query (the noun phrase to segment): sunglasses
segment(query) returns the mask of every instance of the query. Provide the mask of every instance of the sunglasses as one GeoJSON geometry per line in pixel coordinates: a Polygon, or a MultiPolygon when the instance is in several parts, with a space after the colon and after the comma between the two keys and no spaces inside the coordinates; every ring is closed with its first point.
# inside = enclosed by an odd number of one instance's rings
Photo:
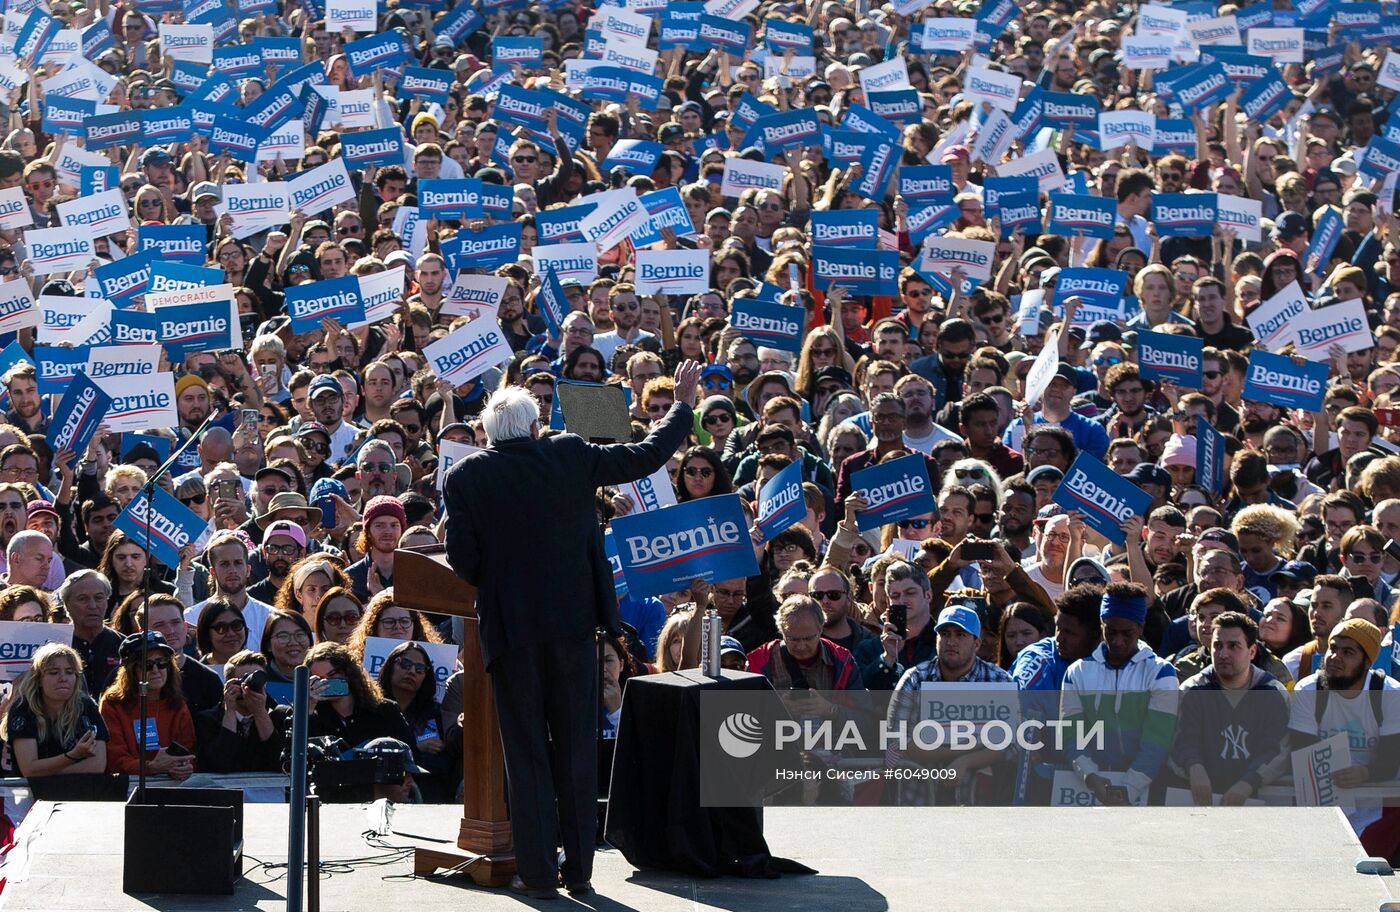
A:
{"type": "Polygon", "coordinates": [[[1363,553],[1352,552],[1347,555],[1348,558],[1358,563],[1380,563],[1383,558],[1382,554],[1377,552],[1363,553]]]}
{"type": "Polygon", "coordinates": [[[394,466],[389,463],[377,462],[379,463],[365,463],[361,464],[360,468],[362,472],[368,472],[389,473],[394,471],[394,466]]]}
{"type": "Polygon", "coordinates": [[[822,601],[838,601],[846,595],[845,590],[811,590],[809,594],[812,598],[822,601]]]}
{"type": "Polygon", "coordinates": [[[361,225],[343,225],[337,228],[337,233],[343,235],[353,234],[363,229],[361,225]]]}
{"type": "Polygon", "coordinates": [[[180,498],[180,502],[187,506],[194,505],[201,505],[206,503],[207,495],[202,494],[193,496],[180,498]]]}
{"type": "Polygon", "coordinates": [[[247,628],[245,622],[241,620],[231,620],[211,624],[210,628],[213,633],[220,635],[225,635],[231,633],[245,633],[247,628]]]}
{"type": "Polygon", "coordinates": [[[327,443],[319,442],[304,443],[305,450],[306,449],[324,456],[328,455],[330,448],[327,443]]]}
{"type": "Polygon", "coordinates": [[[982,479],[986,477],[984,469],[973,469],[955,470],[955,477],[959,479],[982,479]]]}
{"type": "Polygon", "coordinates": [[[714,473],[712,468],[705,466],[689,466],[684,469],[684,474],[688,477],[697,478],[710,478],[714,473]]]}
{"type": "Polygon", "coordinates": [[[732,423],[732,418],[726,413],[718,413],[705,416],[702,420],[702,425],[708,427],[714,425],[732,423]]]}
{"type": "Polygon", "coordinates": [[[512,158],[512,163],[536,163],[539,158],[532,156],[516,156],[512,158]]]}
{"type": "Polygon", "coordinates": [[[1099,356],[1094,359],[1094,365],[1101,367],[1117,365],[1123,362],[1122,358],[1114,356],[1099,356]]]}
{"type": "Polygon", "coordinates": [[[360,612],[349,612],[345,613],[328,613],[323,616],[323,621],[325,625],[341,626],[349,626],[357,624],[361,616],[360,612]]]}
{"type": "Polygon", "coordinates": [[[1217,379],[1222,376],[1223,372],[1221,371],[1216,371],[1208,370],[1203,372],[1203,377],[1210,379],[1217,379]]]}
{"type": "Polygon", "coordinates": [[[904,519],[897,522],[898,528],[903,528],[922,529],[926,528],[931,524],[929,520],[925,519],[904,519]]]}
{"type": "Polygon", "coordinates": [[[146,671],[161,670],[166,670],[170,668],[172,662],[167,658],[160,658],[147,661],[144,666],[146,671]]]}
{"type": "Polygon", "coordinates": [[[428,672],[428,666],[424,663],[415,661],[406,657],[400,657],[396,662],[397,667],[401,670],[415,672],[422,674],[428,672]]]}

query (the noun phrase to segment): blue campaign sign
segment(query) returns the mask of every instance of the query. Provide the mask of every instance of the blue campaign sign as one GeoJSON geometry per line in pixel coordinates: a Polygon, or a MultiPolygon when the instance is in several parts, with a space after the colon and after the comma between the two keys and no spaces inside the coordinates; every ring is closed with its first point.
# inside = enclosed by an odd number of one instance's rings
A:
{"type": "Polygon", "coordinates": [[[399,88],[410,97],[417,97],[424,100],[444,104],[448,98],[453,77],[451,71],[433,68],[415,67],[406,67],[399,88]]]}
{"type": "Polygon", "coordinates": [[[228,301],[219,301],[174,305],[159,308],[154,315],[159,319],[158,340],[166,349],[172,362],[178,364],[189,354],[221,350],[236,347],[234,334],[239,331],[238,325],[231,320],[228,301]]]}
{"type": "Polygon", "coordinates": [[[811,213],[811,240],[813,244],[819,243],[847,247],[874,249],[878,248],[879,230],[879,213],[875,208],[817,211],[811,213]]]}
{"type": "MultiPolygon", "coordinates": [[[[630,238],[635,247],[645,247],[663,240],[663,229],[669,228],[678,236],[694,235],[697,230],[679,194],[679,189],[673,186],[641,195],[639,201],[648,213],[649,218],[646,224],[633,232],[630,238]]],[[[580,231],[577,241],[584,240],[580,231]]]]}
{"type": "Polygon", "coordinates": [[[897,282],[900,265],[898,251],[815,247],[813,251],[814,284],[823,291],[837,284],[858,295],[891,295],[897,293],[897,282]]]}
{"type": "MultiPolygon", "coordinates": [[[[921,246],[928,237],[956,220],[960,212],[952,202],[933,202],[917,204],[910,208],[906,219],[911,240],[917,246],[921,246]]],[[[1037,219],[1039,213],[1037,208],[1037,219]]]]}
{"type": "Polygon", "coordinates": [[[216,117],[212,126],[209,146],[211,154],[218,155],[226,152],[230,158],[247,163],[254,162],[258,148],[267,137],[268,131],[242,120],[238,120],[216,117]]]}
{"type": "Polygon", "coordinates": [[[184,263],[201,266],[206,260],[206,232],[203,225],[141,225],[138,229],[138,252],[152,250],[160,261],[170,263],[184,263]]]}
{"type": "Polygon", "coordinates": [[[21,68],[28,69],[34,68],[62,27],[60,22],[36,6],[28,15],[14,41],[13,53],[21,68]]]}
{"type": "Polygon", "coordinates": [[[775,152],[821,145],[821,127],[814,110],[810,108],[800,108],[766,115],[760,118],[751,126],[745,144],[750,144],[751,139],[758,139],[767,155],[772,156],[775,152]]]}
{"type": "MultiPolygon", "coordinates": [[[[1379,180],[1384,181],[1388,173],[1400,171],[1400,144],[1392,140],[1398,137],[1386,138],[1376,134],[1364,148],[1365,153],[1358,167],[1361,173],[1379,180]]],[[[1393,104],[1390,117],[1393,122],[1397,118],[1393,104]]]]}
{"type": "Polygon", "coordinates": [[[1139,367],[1142,378],[1148,380],[1170,380],[1187,389],[1200,389],[1202,382],[1204,340],[1197,337],[1141,330],[1137,337],[1139,367]]]}
{"type": "Polygon", "coordinates": [[[1263,123],[1269,120],[1274,114],[1283,109],[1294,96],[1291,89],[1276,70],[1271,69],[1265,77],[1250,84],[1241,97],[1239,103],[1240,110],[1246,114],[1252,122],[1263,123]]]}
{"type": "Polygon", "coordinates": [[[207,526],[207,522],[162,488],[156,486],[152,501],[147,500],[146,492],[142,491],[115,520],[114,526],[144,547],[148,541],[155,558],[168,567],[178,567],[180,550],[200,535],[207,526]]]}
{"type": "Polygon", "coordinates": [[[485,218],[496,221],[510,221],[511,217],[514,197],[512,187],[504,185],[490,184],[483,182],[481,188],[481,200],[482,210],[485,218]]]}
{"type": "Polygon", "coordinates": [[[89,60],[94,60],[105,51],[115,47],[115,36],[107,22],[101,18],[80,32],[81,48],[83,56],[89,60]]]}
{"type": "Polygon", "coordinates": [[[870,92],[866,94],[866,104],[873,113],[895,124],[904,125],[921,121],[923,114],[923,103],[918,93],[912,89],[897,89],[893,90],[870,92]]]}
{"type": "Polygon", "coordinates": [[[285,289],[285,308],[291,319],[291,327],[294,334],[316,331],[326,317],[336,320],[342,327],[366,321],[364,304],[360,294],[358,277],[347,276],[341,278],[317,281],[291,286],[285,289]]]}
{"type": "Polygon", "coordinates": [[[1045,91],[1041,96],[1042,105],[1040,126],[1064,129],[1096,124],[1101,110],[1098,100],[1094,96],[1078,93],[1045,91]]]}
{"type": "Polygon", "coordinates": [[[1245,400],[1268,403],[1287,408],[1297,408],[1312,412],[1321,410],[1329,371],[1328,362],[1305,362],[1299,365],[1291,358],[1254,349],[1250,354],[1245,384],[1242,395],[1245,400]]]}
{"type": "Polygon", "coordinates": [[[237,97],[237,90],[231,80],[219,73],[211,73],[200,88],[189,94],[186,99],[189,103],[202,101],[218,103],[227,101],[231,104],[237,97]]]}
{"type": "Polygon", "coordinates": [[[87,197],[95,195],[117,187],[120,179],[120,169],[116,166],[80,166],[79,171],[80,196],[87,197]]]}
{"type": "Polygon", "coordinates": [[[617,598],[621,599],[627,596],[629,591],[613,532],[611,527],[604,532],[604,551],[609,563],[617,598]]]}
{"type": "Polygon", "coordinates": [[[900,133],[897,127],[888,121],[876,114],[868,108],[858,104],[851,104],[847,109],[846,114],[841,123],[843,129],[886,137],[892,142],[899,142],[900,133]]]}
{"type": "Polygon", "coordinates": [[[1194,68],[1190,80],[1178,85],[1174,99],[1187,111],[1203,110],[1222,101],[1234,88],[1234,84],[1229,78],[1221,64],[1218,62],[1194,68]]]}
{"type": "Polygon", "coordinates": [[[775,536],[804,519],[806,515],[806,507],[802,487],[802,467],[800,462],[793,462],[763,485],[759,494],[756,522],[763,534],[765,541],[772,540],[775,536]]]}
{"type": "Polygon", "coordinates": [[[1179,152],[1190,155],[1197,149],[1197,135],[1194,123],[1188,119],[1174,119],[1158,118],[1155,125],[1153,146],[1151,151],[1153,155],[1165,155],[1171,152],[1179,152]]]}
{"type": "Polygon", "coordinates": [[[735,298],[730,316],[730,325],[743,336],[758,346],[765,346],[795,353],[800,352],[803,339],[806,314],[803,307],[778,304],[751,298],[735,298]]]}
{"type": "Polygon", "coordinates": [[[1071,237],[1077,233],[1089,237],[1112,240],[1116,216],[1116,205],[1114,199],[1084,194],[1050,193],[1049,198],[1049,218],[1046,230],[1049,234],[1071,237]]]}
{"type": "Polygon", "coordinates": [[[155,259],[152,265],[150,291],[159,292],[204,287],[224,283],[225,274],[219,269],[155,259]]]}
{"type": "Polygon", "coordinates": [[[483,270],[492,270],[502,265],[515,262],[519,256],[523,226],[519,223],[508,223],[489,227],[465,236],[460,232],[451,248],[444,242],[443,252],[449,255],[450,266],[455,271],[465,268],[483,270]]]}
{"type": "Polygon", "coordinates": [[[776,112],[776,108],[764,102],[759,101],[750,92],[745,91],[740,97],[732,112],[730,120],[731,124],[740,126],[746,131],[761,118],[776,112]]]}
{"type": "Polygon", "coordinates": [[[371,166],[402,165],[405,159],[405,151],[401,127],[394,126],[378,130],[350,133],[344,133],[340,135],[342,157],[346,160],[347,166],[352,169],[360,169],[371,166]]]}
{"type": "Polygon", "coordinates": [[[260,75],[264,66],[260,50],[257,46],[239,44],[215,48],[212,53],[212,61],[211,68],[218,71],[231,78],[240,79],[260,75]]]}
{"type": "Polygon", "coordinates": [[[554,270],[548,269],[543,277],[536,301],[536,306],[545,319],[551,336],[562,340],[562,323],[571,308],[554,270]]]}
{"type": "Polygon", "coordinates": [[[856,183],[848,188],[859,195],[876,203],[883,203],[889,183],[901,160],[901,147],[893,140],[880,139],[868,145],[861,159],[862,172],[856,183]]]}
{"type": "Polygon", "coordinates": [[[549,93],[527,89],[507,84],[500,87],[492,116],[498,122],[521,127],[537,137],[547,137],[547,117],[552,105],[552,100],[549,93]]]}
{"type": "Polygon", "coordinates": [[[50,133],[60,133],[71,136],[80,137],[85,136],[85,123],[95,115],[96,103],[89,100],[48,94],[43,100],[44,111],[41,125],[43,130],[50,133]]]}
{"type": "Polygon", "coordinates": [[[395,30],[383,34],[373,35],[345,44],[345,49],[352,74],[357,76],[372,75],[375,69],[396,70],[406,62],[408,54],[402,39],[395,30]]]}
{"type": "Polygon", "coordinates": [[[146,146],[163,145],[171,143],[192,141],[194,134],[192,115],[187,105],[145,110],[143,114],[143,130],[146,146]]]}
{"type": "Polygon", "coordinates": [[[1034,193],[1015,193],[1000,195],[996,218],[1000,219],[1001,237],[1011,237],[1020,226],[1028,233],[1034,233],[1027,226],[1039,226],[1042,215],[1038,195],[1034,193]]]}
{"type": "MultiPolygon", "coordinates": [[[[837,167],[845,167],[860,160],[873,137],[869,134],[860,131],[836,129],[822,126],[822,143],[823,153],[829,163],[837,167]]],[[[724,134],[715,134],[718,138],[724,134]]],[[[905,168],[901,173],[909,169],[905,168]]]]}
{"type": "Polygon", "coordinates": [[[602,171],[606,174],[614,168],[621,168],[626,174],[650,176],[655,168],[663,150],[662,143],[636,139],[617,140],[602,164],[602,171]]]}
{"type": "Polygon", "coordinates": [[[869,505],[867,510],[856,513],[858,529],[863,532],[909,517],[936,512],[936,506],[925,459],[921,454],[917,453],[872,466],[854,473],[851,480],[854,492],[862,495],[869,505]]]}
{"type": "Polygon", "coordinates": [[[36,345],[33,349],[33,356],[36,367],[38,392],[41,396],[62,395],[66,390],[71,380],[85,368],[88,358],[89,346],[52,346],[36,345]]]}
{"type": "Polygon", "coordinates": [[[539,36],[501,36],[493,39],[491,46],[493,69],[498,72],[509,70],[512,66],[519,65],[528,69],[539,66],[542,62],[543,46],[543,38],[539,36]]]}
{"type": "Polygon", "coordinates": [[[458,178],[454,179],[425,179],[420,182],[419,205],[422,218],[461,220],[474,219],[484,217],[480,196],[482,182],[475,178],[458,178]]]}
{"type": "Polygon", "coordinates": [[[1197,453],[1195,483],[1214,494],[1223,492],[1224,472],[1224,462],[1226,447],[1224,436],[1211,425],[1204,415],[1199,415],[1196,424],[1197,453]]]}
{"type": "Polygon", "coordinates": [[[1126,274],[1118,270],[1104,268],[1076,267],[1061,270],[1055,281],[1052,305],[1057,313],[1063,313],[1063,302],[1071,297],[1080,297],[1086,306],[1101,309],[1121,309],[1127,279],[1126,274]]]}
{"type": "Polygon", "coordinates": [[[88,117],[84,122],[86,148],[95,151],[134,142],[142,135],[143,120],[141,111],[120,111],[113,113],[88,117]]]}
{"type": "Polygon", "coordinates": [[[212,137],[214,130],[214,122],[219,119],[242,123],[245,116],[243,110],[229,102],[221,102],[204,99],[196,100],[191,99],[188,104],[195,133],[207,137],[212,137]]]}
{"type": "Polygon", "coordinates": [[[1123,545],[1126,537],[1120,527],[1121,523],[1133,516],[1145,516],[1152,499],[1151,495],[1114,472],[1101,461],[1081,452],[1052,496],[1052,501],[1070,511],[1077,511],[1082,514],[1087,525],[1117,545],[1123,545]]]}
{"type": "Polygon", "coordinates": [[[101,389],[85,373],[79,373],[70,383],[49,426],[46,441],[52,452],[56,454],[62,450],[67,449],[74,453],[74,459],[85,453],[89,443],[111,404],[111,397],[101,389]]]}
{"type": "Polygon", "coordinates": [[[1331,257],[1341,237],[1344,227],[1343,219],[1335,207],[1327,207],[1323,215],[1315,224],[1310,242],[1301,259],[1304,264],[1312,262],[1315,256],[1318,263],[1316,274],[1320,276],[1325,275],[1329,270],[1331,257]]]}
{"type": "MultiPolygon", "coordinates": [[[[585,201],[572,205],[538,212],[536,218],[539,243],[545,245],[568,243],[580,243],[586,241],[579,227],[579,222],[597,207],[597,203],[585,201]]],[[[637,240],[638,246],[646,246],[643,242],[637,240]]]]}
{"type": "Polygon", "coordinates": [[[640,512],[614,519],[611,524],[618,547],[620,561],[631,595],[639,598],[660,595],[688,588],[695,579],[713,582],[754,576],[759,572],[739,495],[730,494],[702,498],[662,509],[640,512]]]}
{"type": "Polygon", "coordinates": [[[700,2],[672,2],[663,13],[660,20],[658,49],[663,51],[679,47],[689,49],[698,45],[699,33],[699,19],[703,12],[704,4],[700,2]]]}
{"type": "Polygon", "coordinates": [[[152,344],[160,341],[159,332],[160,320],[157,314],[127,309],[118,309],[113,312],[110,324],[112,336],[112,344],[125,345],[152,344]]]}
{"type": "Polygon", "coordinates": [[[284,71],[301,63],[300,40],[294,37],[255,37],[251,42],[260,52],[264,65],[273,67],[276,78],[280,78],[284,71]]]}
{"type": "Polygon", "coordinates": [[[912,206],[916,204],[927,205],[933,203],[952,205],[956,190],[953,183],[951,165],[921,165],[919,166],[906,166],[900,169],[898,186],[899,195],[912,206]]]}
{"type": "Polygon", "coordinates": [[[131,255],[117,261],[100,266],[93,273],[103,297],[110,301],[118,308],[130,307],[143,297],[150,285],[152,264],[155,255],[149,251],[131,255]]]}
{"type": "Polygon", "coordinates": [[[1011,122],[1018,138],[1025,139],[1043,127],[1044,99],[1045,90],[1037,86],[1020,99],[1011,117],[1011,122]]]}
{"type": "Polygon", "coordinates": [[[1218,218],[1215,193],[1153,193],[1152,198],[1151,218],[1159,235],[1165,237],[1208,237],[1212,235],[1218,218]]]}
{"type": "Polygon", "coordinates": [[[753,45],[753,37],[752,26],[743,20],[733,21],[724,17],[705,13],[700,16],[697,44],[709,48],[737,57],[743,56],[753,45]]]}
{"type": "Polygon", "coordinates": [[[764,22],[765,47],[774,54],[780,57],[789,49],[796,51],[798,55],[810,55],[814,46],[814,29],[810,25],[786,21],[781,19],[769,18],[764,22]]]}
{"type": "Polygon", "coordinates": [[[1030,176],[1004,177],[989,176],[984,179],[983,190],[984,207],[988,219],[999,210],[1002,196],[1014,194],[1031,194],[1036,196],[1038,201],[1039,185],[1037,178],[1030,176]]]}
{"type": "Polygon", "coordinates": [[[480,13],[469,3],[459,3],[440,20],[435,24],[435,33],[439,36],[446,36],[455,43],[461,43],[464,38],[473,32],[483,24],[484,20],[480,13]]]}

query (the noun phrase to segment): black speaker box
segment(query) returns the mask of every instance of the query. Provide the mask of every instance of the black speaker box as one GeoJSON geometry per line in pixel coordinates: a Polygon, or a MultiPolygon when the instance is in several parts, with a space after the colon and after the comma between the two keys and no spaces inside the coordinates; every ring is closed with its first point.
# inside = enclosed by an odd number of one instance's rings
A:
{"type": "Polygon", "coordinates": [[[233,894],[235,881],[242,875],[243,812],[243,792],[235,789],[146,788],[143,803],[134,792],[125,808],[123,891],[128,894],[233,894]]]}

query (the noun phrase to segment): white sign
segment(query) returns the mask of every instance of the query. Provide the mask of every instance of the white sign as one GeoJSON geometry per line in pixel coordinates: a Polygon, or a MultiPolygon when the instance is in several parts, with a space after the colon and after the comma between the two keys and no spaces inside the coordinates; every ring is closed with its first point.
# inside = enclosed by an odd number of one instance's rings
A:
{"type": "Polygon", "coordinates": [[[12,621],[1,621],[0,626],[0,682],[14,682],[30,669],[34,654],[43,646],[49,643],[58,643],[68,646],[72,643],[73,626],[69,624],[58,624],[12,621]]]}
{"type": "Polygon", "coordinates": [[[112,403],[103,422],[111,433],[138,432],[152,428],[172,428],[178,424],[174,387],[174,374],[168,371],[149,375],[115,376],[94,380],[101,389],[112,397],[112,403]]]}
{"type": "Polygon", "coordinates": [[[997,165],[997,175],[1002,177],[1015,176],[1035,176],[1039,183],[1039,192],[1044,193],[1059,190],[1065,185],[1065,176],[1054,150],[1050,149],[1041,150],[997,165]]]}
{"type": "Polygon", "coordinates": [[[162,22],[159,26],[160,49],[162,57],[206,64],[212,63],[212,52],[214,44],[213,24],[191,25],[162,22]]]}
{"type": "Polygon", "coordinates": [[[11,230],[33,226],[33,217],[22,187],[17,186],[0,190],[0,229],[11,230]]]}
{"type": "Polygon", "coordinates": [[[924,52],[941,51],[960,53],[972,46],[975,40],[976,20],[971,18],[959,17],[925,19],[922,48],[924,52]]]}
{"type": "Polygon", "coordinates": [[[349,91],[341,91],[339,95],[338,113],[341,128],[346,130],[361,129],[372,129],[375,125],[374,109],[375,105],[374,91],[370,89],[349,91]]]}
{"type": "Polygon", "coordinates": [[[1293,323],[1295,347],[1299,355],[1311,361],[1326,361],[1330,359],[1329,349],[1334,345],[1339,345],[1348,353],[1375,347],[1375,337],[1370,328],[1363,300],[1358,298],[1302,313],[1293,323]]]}
{"type": "Polygon", "coordinates": [[[1197,46],[1220,45],[1237,45],[1242,44],[1236,15],[1232,14],[1187,22],[1187,30],[1197,46]]]}
{"type": "Polygon", "coordinates": [[[579,229],[587,241],[594,244],[600,252],[607,252],[643,225],[650,217],[645,207],[641,203],[634,187],[624,187],[586,196],[583,200],[596,203],[596,208],[580,220],[579,229]]]}
{"type": "Polygon", "coordinates": [[[89,295],[87,299],[91,307],[90,312],[71,328],[66,340],[75,346],[86,345],[106,345],[112,341],[111,317],[114,308],[110,301],[89,295]]]}
{"type": "Polygon", "coordinates": [[[92,238],[86,235],[76,236],[71,228],[56,227],[44,229],[34,228],[25,232],[24,239],[36,275],[49,275],[87,269],[96,257],[92,238]]]}
{"type": "Polygon", "coordinates": [[[1101,150],[1108,151],[1132,144],[1139,149],[1151,151],[1155,139],[1156,117],[1150,112],[1128,110],[1124,111],[1100,112],[1098,119],[1101,150]]]}
{"type": "Polygon", "coordinates": [[[926,239],[921,265],[921,269],[934,272],[949,279],[954,268],[962,268],[969,278],[985,281],[990,278],[990,271],[995,254],[996,242],[935,235],[926,239]]]}
{"type": "Polygon", "coordinates": [[[229,282],[215,285],[193,286],[148,292],[144,300],[149,311],[154,311],[162,307],[218,301],[233,301],[233,287],[229,282]]]}
{"type": "Polygon", "coordinates": [[[104,167],[112,164],[111,160],[101,153],[89,151],[75,145],[65,143],[60,151],[54,164],[60,184],[75,189],[80,188],[80,168],[84,166],[104,167]]]}
{"type": "Polygon", "coordinates": [[[122,189],[114,188],[103,192],[57,204],[57,211],[65,228],[69,229],[69,234],[84,234],[94,240],[127,231],[132,221],[128,213],[128,208],[122,189]]]}
{"type": "Polygon", "coordinates": [[[907,61],[900,56],[878,64],[861,68],[858,73],[862,89],[866,93],[913,88],[908,79],[907,61]]]}
{"type": "Polygon", "coordinates": [[[158,344],[142,344],[138,345],[94,345],[90,350],[85,370],[90,379],[99,384],[104,380],[117,377],[141,377],[149,380],[159,372],[159,364],[162,346],[158,344]]]}
{"type": "MultiPolygon", "coordinates": [[[[256,162],[271,161],[280,158],[284,161],[297,161],[302,158],[305,147],[305,133],[304,122],[300,117],[284,124],[265,138],[258,148],[255,156],[256,162]]],[[[226,195],[230,185],[225,184],[223,189],[226,195]]]]}
{"type": "Polygon", "coordinates": [[[618,492],[628,497],[632,501],[634,513],[656,510],[677,504],[676,494],[667,469],[663,466],[653,474],[645,478],[618,485],[618,492]]]}
{"type": "MultiPolygon", "coordinates": [[[[457,656],[457,647],[450,644],[420,642],[414,641],[424,652],[433,666],[433,676],[437,683],[437,699],[441,700],[444,693],[446,680],[456,670],[457,656]]],[[[366,637],[365,642],[363,663],[372,678],[378,681],[380,672],[386,659],[393,650],[403,644],[405,640],[380,637],[366,637]]]]}
{"type": "Polygon", "coordinates": [[[1122,39],[1123,66],[1133,70],[1164,70],[1170,63],[1174,49],[1174,42],[1170,36],[1161,34],[1149,33],[1138,35],[1126,35],[1122,39]]]}
{"type": "Polygon", "coordinates": [[[784,75],[792,79],[803,79],[808,78],[816,74],[816,58],[812,56],[795,56],[789,59],[770,54],[764,57],[764,78],[768,79],[784,75]],[[787,68],[783,69],[786,62],[787,68]]]}
{"type": "Polygon", "coordinates": [[[725,159],[721,190],[721,196],[737,198],[742,195],[744,191],[752,189],[771,189],[781,191],[788,168],[783,165],[752,161],[735,157],[725,159]]]}
{"type": "Polygon", "coordinates": [[[709,290],[711,281],[709,251],[704,249],[681,249],[677,250],[643,250],[637,252],[635,283],[637,294],[699,294],[709,290]]]}
{"type": "Polygon", "coordinates": [[[392,227],[393,232],[399,236],[405,250],[411,254],[415,261],[424,253],[426,242],[426,225],[420,217],[418,207],[403,206],[397,209],[392,227]]]}
{"type": "Polygon", "coordinates": [[[985,116],[977,128],[975,144],[972,150],[972,160],[995,165],[1001,160],[1017,137],[1015,128],[1007,114],[999,109],[992,109],[991,113],[985,116]]]}
{"type": "MultiPolygon", "coordinates": [[[[1051,806],[1058,807],[1101,807],[1102,805],[1078,774],[1071,770],[1056,770],[1052,781],[1051,806]]],[[[1112,786],[1123,786],[1126,778],[1126,772],[1098,772],[1112,786]]],[[[1139,807],[1145,803],[1146,795],[1145,790],[1136,803],[1139,807]]]]}
{"type": "Polygon", "coordinates": [[[72,330],[88,313],[92,306],[90,298],[47,295],[41,295],[37,303],[39,318],[37,326],[37,342],[46,345],[69,341],[72,330]]]}
{"type": "Polygon", "coordinates": [[[1304,28],[1252,28],[1247,31],[1247,50],[1249,54],[1269,58],[1282,63],[1302,63],[1304,59],[1304,28]]]}
{"type": "Polygon", "coordinates": [[[1340,795],[1333,781],[1335,772],[1352,766],[1348,736],[1347,732],[1339,732],[1330,738],[1292,752],[1291,756],[1296,805],[1301,807],[1336,806],[1340,805],[1340,795]]]}
{"type": "Polygon", "coordinates": [[[1054,376],[1059,366],[1058,345],[1058,332],[1047,332],[1044,344],[1026,377],[1024,400],[1033,408],[1038,402],[1054,376]]]}
{"type": "Polygon", "coordinates": [[[1378,85],[1400,92],[1400,51],[1388,50],[1376,80],[1378,85]]]}
{"type": "Polygon", "coordinates": [[[325,0],[325,19],[327,30],[336,35],[346,28],[361,33],[373,33],[378,31],[378,5],[376,0],[325,0]]]}
{"type": "Polygon", "coordinates": [[[16,278],[0,284],[0,333],[9,333],[28,328],[33,328],[38,325],[39,317],[32,291],[27,281],[22,278],[16,278]]]}
{"type": "Polygon", "coordinates": [[[605,40],[618,39],[646,44],[648,42],[653,21],[651,17],[612,6],[602,6],[594,14],[589,22],[589,28],[600,30],[605,40]]]}
{"type": "Polygon", "coordinates": [[[426,346],[423,351],[438,378],[460,387],[486,371],[509,360],[513,353],[499,325],[493,320],[473,320],[444,338],[426,346]]]}
{"type": "Polygon", "coordinates": [[[1294,322],[1309,311],[1309,305],[1298,283],[1294,281],[1270,298],[1264,301],[1246,317],[1249,327],[1264,350],[1276,353],[1289,343],[1295,341],[1294,322]]]}
{"type": "Polygon", "coordinates": [[[570,279],[578,281],[586,286],[598,277],[597,247],[590,243],[569,243],[552,245],[536,246],[532,252],[537,276],[553,271],[561,283],[570,279]]]}
{"type": "Polygon", "coordinates": [[[964,85],[964,97],[978,106],[983,101],[1009,113],[1015,111],[1020,95],[1022,80],[1019,75],[991,69],[985,66],[977,66],[969,68],[964,85]]]}
{"type": "Polygon", "coordinates": [[[1262,215],[1262,201],[1247,197],[1217,193],[1217,223],[1220,227],[1233,229],[1240,240],[1254,242],[1261,242],[1262,236],[1260,223],[1262,215]]]}
{"type": "Polygon", "coordinates": [[[478,318],[485,309],[494,315],[498,310],[504,294],[511,282],[505,277],[471,274],[464,272],[458,274],[441,308],[441,314],[452,316],[463,315],[478,318]]]}
{"type": "Polygon", "coordinates": [[[443,490],[446,474],[458,461],[473,453],[481,451],[481,448],[468,444],[445,440],[440,440],[438,444],[438,454],[439,458],[436,485],[439,491],[443,490]]]}
{"type": "Polygon", "coordinates": [[[215,215],[220,218],[227,213],[232,215],[232,237],[242,239],[288,222],[290,203],[287,183],[278,181],[247,184],[225,184],[222,189],[222,200],[215,205],[215,215]]]}
{"type": "Polygon", "coordinates": [[[1186,11],[1155,4],[1146,4],[1140,9],[1136,29],[1139,33],[1152,34],[1176,35],[1186,30],[1188,15],[1186,11]]]}
{"type": "Polygon", "coordinates": [[[603,64],[639,72],[649,76],[654,75],[659,52],[648,48],[644,43],[614,39],[606,42],[601,60],[603,64]]]}
{"type": "Polygon", "coordinates": [[[300,173],[287,181],[291,208],[309,215],[322,212],[337,204],[353,202],[355,198],[355,190],[349,178],[344,158],[334,158],[322,165],[300,173]]]}
{"type": "Polygon", "coordinates": [[[390,318],[404,302],[404,284],[405,266],[399,265],[391,269],[365,275],[359,277],[359,287],[361,300],[366,309],[366,322],[349,327],[354,328],[379,322],[390,318]]]}

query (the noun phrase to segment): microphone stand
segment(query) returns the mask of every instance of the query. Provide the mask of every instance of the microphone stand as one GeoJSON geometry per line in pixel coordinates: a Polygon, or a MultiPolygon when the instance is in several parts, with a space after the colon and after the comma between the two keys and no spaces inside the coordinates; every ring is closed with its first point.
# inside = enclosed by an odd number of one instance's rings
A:
{"type": "MultiPolygon", "coordinates": [[[[138,784],[137,789],[138,803],[144,804],[146,797],[147,762],[146,735],[148,720],[148,673],[147,669],[149,625],[149,614],[148,607],[153,585],[154,561],[151,543],[151,513],[156,485],[194,441],[198,440],[215,419],[215,412],[211,409],[210,413],[199,427],[183,442],[176,447],[169,458],[149,476],[142,490],[147,502],[145,529],[145,550],[147,561],[142,584],[143,601],[140,654],[138,666],[140,670],[139,701],[140,726],[138,760],[138,784]]],[[[178,661],[178,657],[172,657],[172,661],[178,661]]]]}

